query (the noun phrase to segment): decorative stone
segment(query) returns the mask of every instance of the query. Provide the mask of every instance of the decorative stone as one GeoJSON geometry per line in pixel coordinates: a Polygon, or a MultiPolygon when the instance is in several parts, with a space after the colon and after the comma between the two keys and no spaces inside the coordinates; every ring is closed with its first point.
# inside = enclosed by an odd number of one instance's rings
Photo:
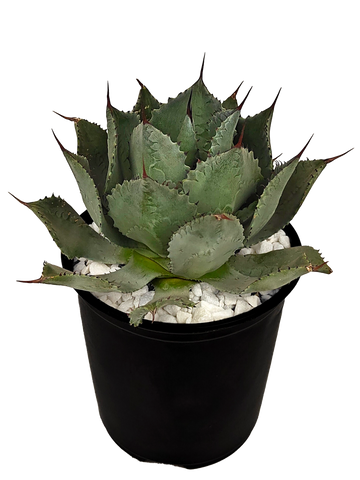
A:
{"type": "MultiPolygon", "coordinates": [[[[218,291],[215,287],[207,283],[203,282],[194,285],[189,293],[189,299],[196,305],[192,307],[181,307],[174,305],[168,305],[158,309],[155,314],[155,319],[151,312],[147,313],[144,318],[151,321],[155,320],[170,323],[201,323],[219,320],[246,312],[271,298],[279,289],[270,291],[259,292],[259,295],[245,294],[238,295],[231,293],[218,291]]],[[[97,298],[109,305],[125,313],[130,313],[134,308],[141,307],[151,302],[156,292],[149,290],[148,285],[132,293],[109,292],[104,294],[94,293],[97,298]]],[[[259,254],[290,247],[290,242],[284,231],[281,230],[269,238],[249,248],[243,248],[237,253],[240,255],[259,254]]],[[[104,274],[118,270],[120,266],[114,264],[110,266],[84,258],[80,258],[73,268],[76,273],[98,275],[104,274]]]]}

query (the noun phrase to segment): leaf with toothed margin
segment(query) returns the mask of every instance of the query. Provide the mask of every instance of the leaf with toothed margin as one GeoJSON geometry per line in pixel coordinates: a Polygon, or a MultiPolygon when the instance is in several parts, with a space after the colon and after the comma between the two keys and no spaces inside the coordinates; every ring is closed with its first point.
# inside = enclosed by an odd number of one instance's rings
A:
{"type": "MultiPolygon", "coordinates": [[[[99,125],[89,122],[86,120],[74,117],[67,117],[55,112],[54,113],[67,120],[74,121],[77,138],[77,159],[91,176],[100,195],[103,195],[108,167],[107,134],[99,125]]],[[[55,138],[64,152],[64,149],[54,133],[55,138]]]]}
{"type": "MultiPolygon", "coordinates": [[[[265,179],[269,179],[272,173],[273,168],[272,161],[272,154],[270,140],[270,128],[277,96],[272,105],[267,109],[254,116],[249,116],[245,119],[241,117],[239,119],[237,128],[238,138],[245,124],[245,126],[242,143],[243,146],[254,152],[254,156],[258,159],[262,174],[265,179]]],[[[237,137],[233,142],[237,143],[238,139],[237,137]]]]}
{"type": "Polygon", "coordinates": [[[257,255],[235,256],[229,261],[230,266],[242,274],[252,277],[257,277],[244,292],[250,293],[275,289],[280,287],[305,274],[312,272],[316,272],[328,274],[333,273],[318,251],[308,246],[299,246],[257,255]]]}
{"type": "Polygon", "coordinates": [[[98,275],[94,276],[90,275],[81,275],[45,262],[42,276],[38,279],[24,283],[40,283],[60,285],[66,286],[77,289],[87,291],[103,293],[114,291],[125,293],[133,292],[140,289],[146,285],[151,281],[159,277],[164,278],[173,278],[172,274],[151,260],[135,252],[133,252],[128,263],[120,269],[108,274],[98,275]]]}
{"type": "Polygon", "coordinates": [[[134,326],[139,326],[142,322],[143,317],[149,312],[155,313],[156,310],[161,307],[167,305],[177,305],[181,307],[190,307],[194,305],[189,299],[189,289],[196,283],[190,281],[177,278],[172,278],[170,279],[158,279],[152,282],[155,289],[155,294],[151,302],[151,303],[133,310],[129,315],[130,319],[130,324],[134,326]]]}
{"type": "Polygon", "coordinates": [[[141,77],[137,76],[133,78],[138,88],[135,99],[135,103],[134,112],[138,113],[143,121],[145,116],[146,120],[149,121],[151,120],[153,110],[159,108],[160,105],[156,97],[149,89],[141,77]]]}
{"type": "MultiPolygon", "coordinates": [[[[272,150],[273,146],[272,142],[271,129],[274,123],[276,111],[284,90],[284,86],[279,84],[272,98],[268,107],[263,109],[248,116],[240,118],[237,126],[238,136],[239,138],[243,131],[243,145],[254,152],[255,157],[258,158],[262,174],[265,179],[270,178],[273,169],[272,160],[272,150]]],[[[240,105],[238,108],[242,108],[240,105]]]]}
{"type": "Polygon", "coordinates": [[[58,197],[52,196],[52,197],[29,203],[21,202],[31,210],[44,223],[56,244],[69,259],[76,257],[85,257],[92,260],[110,264],[117,263],[127,263],[133,251],[128,248],[124,248],[112,243],[97,233],[90,227],[86,223],[67,202],[58,197]]]}
{"type": "Polygon", "coordinates": [[[240,113],[237,109],[232,114],[225,119],[217,129],[215,135],[211,141],[211,147],[209,153],[213,156],[223,153],[229,150],[233,147],[233,141],[240,113]]]}
{"type": "Polygon", "coordinates": [[[174,275],[149,258],[143,256],[136,252],[134,252],[127,264],[120,269],[112,273],[104,275],[104,278],[112,284],[117,285],[122,292],[132,292],[140,289],[156,278],[172,278],[174,275]]]}
{"type": "Polygon", "coordinates": [[[110,193],[112,189],[118,184],[133,177],[130,166],[129,157],[129,144],[131,135],[133,130],[140,122],[137,114],[133,112],[123,112],[118,110],[111,105],[108,96],[108,103],[106,112],[107,116],[108,134],[108,151],[109,165],[106,182],[105,193],[110,193]]]}
{"type": "Polygon", "coordinates": [[[197,145],[195,133],[191,118],[190,104],[191,94],[191,89],[187,89],[178,95],[169,99],[169,100],[161,105],[159,109],[152,111],[151,124],[163,133],[170,136],[172,141],[179,144],[180,150],[186,154],[185,164],[190,167],[194,166],[197,149],[197,145]]]}
{"type": "Polygon", "coordinates": [[[233,215],[209,215],[197,218],[181,227],[175,232],[170,241],[169,246],[170,270],[175,274],[190,279],[197,279],[207,273],[217,269],[226,262],[233,255],[235,251],[243,246],[243,228],[238,220],[233,215]]]}
{"type": "Polygon", "coordinates": [[[44,265],[42,274],[40,278],[32,281],[22,281],[22,283],[35,283],[50,284],[70,287],[78,290],[102,293],[105,293],[115,291],[121,291],[118,286],[111,283],[102,275],[100,276],[92,276],[77,274],[73,272],[45,262],[44,265]]]}
{"type": "Polygon", "coordinates": [[[185,164],[186,156],[180,149],[178,144],[172,142],[169,136],[164,134],[149,123],[140,123],[134,130],[131,136],[130,143],[130,162],[132,171],[134,177],[142,177],[146,175],[159,183],[163,183],[169,181],[176,183],[184,179],[189,169],[185,164]]]}
{"type": "Polygon", "coordinates": [[[253,153],[243,148],[235,148],[214,157],[209,157],[207,161],[198,163],[196,169],[189,172],[187,178],[183,182],[184,191],[189,194],[190,202],[197,203],[199,213],[214,213],[223,212],[232,213],[237,211],[257,189],[257,185],[261,182],[262,178],[258,164],[258,161],[254,158],[253,153]]]}
{"type": "MultiPolygon", "coordinates": [[[[290,223],[302,204],[314,183],[326,166],[326,161],[322,160],[306,160],[298,163],[294,172],[288,182],[281,196],[274,213],[266,225],[255,235],[251,239],[252,244],[257,243],[269,237],[290,223]]],[[[251,245],[246,239],[246,245],[251,245]]]]}
{"type": "Polygon", "coordinates": [[[176,190],[159,184],[150,178],[142,178],[137,180],[125,181],[122,185],[118,185],[108,197],[109,207],[109,214],[113,218],[115,226],[125,235],[135,240],[143,243],[151,250],[163,257],[167,257],[167,245],[172,235],[181,225],[195,217],[197,210],[195,205],[190,203],[188,196],[181,194],[176,190]]]}
{"type": "Polygon", "coordinates": [[[112,226],[111,220],[104,211],[99,192],[89,171],[90,169],[88,161],[86,158],[72,153],[64,148],[55,136],[66,159],[73,173],[79,187],[81,195],[87,210],[91,218],[99,228],[102,233],[111,241],[114,242],[123,247],[127,247],[131,248],[139,246],[139,245],[122,235],[117,229],[112,226]]]}
{"type": "Polygon", "coordinates": [[[211,140],[212,136],[209,129],[209,123],[215,113],[222,110],[221,102],[217,99],[209,92],[204,83],[201,75],[199,79],[191,88],[191,106],[192,116],[196,137],[198,141],[199,158],[202,160],[206,160],[211,146],[211,140]]]}
{"type": "Polygon", "coordinates": [[[259,199],[250,224],[245,231],[246,243],[250,245],[259,242],[254,240],[256,236],[270,220],[274,213],[277,207],[282,194],[289,180],[293,174],[300,158],[295,158],[289,163],[274,176],[271,179],[265,188],[259,199]]]}
{"type": "Polygon", "coordinates": [[[86,158],[89,164],[89,172],[100,194],[103,195],[105,186],[105,182],[108,168],[107,132],[95,123],[91,123],[86,120],[79,119],[75,122],[75,126],[77,137],[77,154],[86,158]]]}
{"type": "Polygon", "coordinates": [[[242,256],[243,255],[233,255],[228,262],[219,269],[204,276],[199,279],[214,286],[215,288],[237,294],[244,293],[251,293],[276,289],[292,281],[309,272],[317,272],[330,274],[332,271],[324,261],[319,252],[308,246],[292,247],[292,248],[274,251],[268,253],[242,256]]]}
{"type": "Polygon", "coordinates": [[[151,124],[165,134],[169,135],[173,142],[177,142],[177,140],[184,122],[184,120],[187,115],[188,105],[191,93],[190,88],[184,92],[180,93],[176,98],[169,98],[168,103],[164,104],[158,109],[153,110],[151,120],[151,124]]]}
{"type": "Polygon", "coordinates": [[[196,160],[197,146],[197,142],[195,132],[192,121],[189,115],[186,115],[177,138],[177,143],[179,144],[180,150],[186,154],[185,164],[191,168],[193,168],[195,164],[196,160]]]}

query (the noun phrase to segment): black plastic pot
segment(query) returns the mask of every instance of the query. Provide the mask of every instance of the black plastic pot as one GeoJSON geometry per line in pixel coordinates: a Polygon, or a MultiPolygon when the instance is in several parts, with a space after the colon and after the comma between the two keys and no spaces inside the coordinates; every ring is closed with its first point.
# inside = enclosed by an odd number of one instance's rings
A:
{"type": "MultiPolygon", "coordinates": [[[[230,455],[246,441],[257,421],[270,366],[285,298],[297,284],[296,280],[282,288],[268,301],[249,312],[227,319],[209,323],[184,325],[145,321],[137,328],[130,326],[127,315],[112,308],[97,299],[90,293],[78,291],[81,315],[93,381],[101,418],[111,437],[125,451],[139,460],[177,465],[189,468],[202,467],[216,462],[230,455]]],[[[300,245],[299,238],[292,227],[288,226],[285,231],[290,237],[292,246],[300,245]]],[[[63,258],[64,267],[69,268],[70,262],[63,258]]]]}

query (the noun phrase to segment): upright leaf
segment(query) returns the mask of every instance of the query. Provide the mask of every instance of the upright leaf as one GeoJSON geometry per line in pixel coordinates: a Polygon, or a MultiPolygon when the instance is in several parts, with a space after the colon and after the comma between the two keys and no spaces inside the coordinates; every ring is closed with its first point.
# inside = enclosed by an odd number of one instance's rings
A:
{"type": "Polygon", "coordinates": [[[192,121],[189,115],[186,115],[185,117],[177,139],[177,143],[179,144],[180,150],[186,154],[185,164],[191,168],[193,167],[196,161],[197,147],[197,142],[195,132],[192,121]]]}
{"type": "Polygon", "coordinates": [[[247,244],[252,245],[254,242],[255,237],[257,241],[261,241],[256,236],[270,220],[277,208],[279,201],[288,182],[294,172],[299,160],[297,157],[278,172],[269,182],[265,188],[258,202],[251,222],[245,233],[247,240],[247,244]]]}
{"type": "MultiPolygon", "coordinates": [[[[251,238],[251,243],[257,243],[263,239],[267,238],[286,226],[293,218],[299,209],[313,185],[326,166],[326,161],[322,160],[306,160],[298,163],[294,172],[287,184],[281,196],[275,212],[265,226],[255,235],[251,238]]],[[[249,245],[248,240],[245,244],[249,245]]]]}
{"type": "Polygon", "coordinates": [[[210,93],[206,87],[201,77],[191,88],[191,105],[192,115],[196,136],[198,141],[199,157],[202,160],[206,160],[209,151],[211,146],[211,134],[209,130],[209,123],[214,114],[222,109],[221,102],[210,93]]]}
{"type": "Polygon", "coordinates": [[[223,212],[232,213],[237,211],[244,203],[256,190],[258,184],[262,179],[257,160],[254,158],[253,153],[243,148],[234,148],[214,157],[209,157],[207,161],[198,163],[196,169],[189,172],[187,178],[183,182],[184,191],[189,194],[190,202],[198,204],[198,213],[219,213],[223,212]]]}
{"type": "Polygon", "coordinates": [[[237,131],[239,135],[245,125],[243,137],[242,145],[250,150],[254,152],[254,156],[258,159],[262,174],[265,179],[269,179],[273,170],[272,157],[272,153],[270,141],[270,130],[275,104],[278,97],[277,96],[272,105],[267,109],[254,116],[249,116],[245,119],[240,117],[238,122],[237,131]]]}
{"type": "Polygon", "coordinates": [[[137,113],[140,118],[143,118],[144,115],[148,122],[152,115],[152,111],[159,108],[160,104],[156,98],[152,95],[145,85],[144,85],[138,80],[137,80],[140,85],[140,90],[136,105],[134,107],[133,112],[137,113]]]}
{"type": "Polygon", "coordinates": [[[108,137],[108,152],[109,162],[105,192],[110,193],[112,189],[119,183],[132,178],[132,176],[129,159],[129,144],[131,135],[133,130],[139,123],[139,119],[136,113],[126,113],[118,110],[110,104],[110,100],[108,98],[107,113],[108,137]]]}
{"type": "Polygon", "coordinates": [[[169,135],[173,142],[177,142],[178,137],[186,116],[188,107],[189,100],[191,93],[190,88],[184,92],[180,93],[176,98],[170,98],[168,103],[161,105],[160,108],[152,111],[151,124],[165,134],[169,135]]]}
{"type": "Polygon", "coordinates": [[[72,153],[65,149],[56,138],[76,180],[85,206],[92,220],[97,225],[99,229],[109,240],[118,244],[124,247],[134,247],[138,246],[136,243],[120,234],[118,230],[112,226],[112,222],[104,210],[98,189],[91,175],[89,163],[86,158],[72,153]]]}
{"type": "Polygon", "coordinates": [[[210,155],[216,155],[225,152],[229,150],[233,147],[233,142],[237,124],[240,114],[241,113],[237,110],[225,119],[217,129],[215,135],[211,141],[210,155]]]}
{"type": "Polygon", "coordinates": [[[130,160],[133,177],[141,177],[145,174],[159,183],[163,183],[166,181],[178,182],[185,178],[188,168],[185,164],[186,156],[180,149],[178,144],[172,142],[169,136],[164,134],[153,126],[148,123],[141,123],[133,131],[130,142],[130,160]]]}
{"type": "Polygon", "coordinates": [[[106,131],[96,124],[79,118],[75,123],[75,127],[77,135],[77,154],[88,159],[89,165],[90,173],[98,190],[100,195],[103,195],[108,167],[107,135],[106,131]]]}

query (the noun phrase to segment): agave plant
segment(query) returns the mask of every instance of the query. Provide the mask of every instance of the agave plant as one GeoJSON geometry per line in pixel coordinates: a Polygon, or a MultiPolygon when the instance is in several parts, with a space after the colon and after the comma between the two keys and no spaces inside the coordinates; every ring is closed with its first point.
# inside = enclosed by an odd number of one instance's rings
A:
{"type": "Polygon", "coordinates": [[[300,161],[303,151],[285,163],[274,162],[270,144],[270,129],[275,103],[257,115],[243,118],[240,113],[245,100],[238,105],[236,98],[237,90],[222,103],[210,93],[203,82],[203,65],[200,77],[190,88],[161,105],[141,82],[137,102],[132,112],[119,111],[111,104],[108,89],[107,102],[107,131],[83,119],[63,117],[74,122],[77,136],[77,154],[71,153],[58,143],[77,181],[85,206],[99,232],[90,227],[65,200],[54,196],[26,204],[46,226],[57,245],[68,258],[83,257],[108,264],[121,264],[122,268],[113,273],[96,276],[81,275],[45,262],[41,277],[31,282],[62,285],[93,292],[133,292],[150,283],[156,291],[152,303],[130,312],[130,323],[139,326],[145,314],[167,304],[190,305],[188,292],[195,282],[206,282],[221,290],[237,294],[275,289],[309,272],[332,273],[317,250],[307,246],[297,247],[256,255],[236,255],[238,250],[266,239],[287,225],[295,215],[319,175],[333,159],[300,161]]]}

